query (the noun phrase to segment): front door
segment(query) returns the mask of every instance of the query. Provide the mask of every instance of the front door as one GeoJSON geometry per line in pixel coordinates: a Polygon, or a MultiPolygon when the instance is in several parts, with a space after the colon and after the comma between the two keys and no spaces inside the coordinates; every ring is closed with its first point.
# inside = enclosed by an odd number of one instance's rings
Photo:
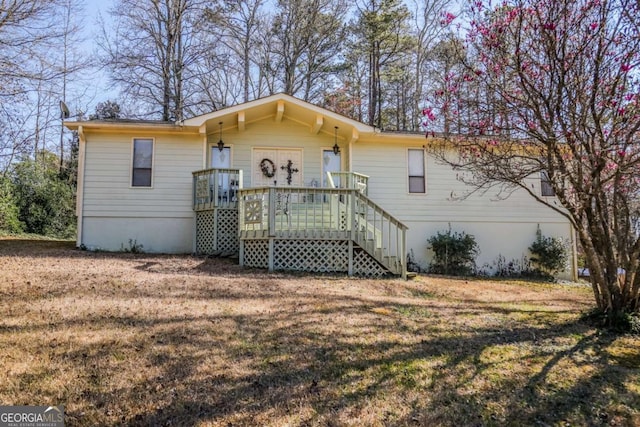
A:
{"type": "MultiPolygon", "coordinates": [[[[324,149],[322,155],[323,160],[322,165],[322,177],[323,187],[328,187],[327,178],[327,172],[341,172],[341,158],[340,153],[334,154],[333,150],[324,149]]],[[[341,188],[340,177],[333,177],[334,184],[337,188],[341,188]]]]}
{"type": "MultiPolygon", "coordinates": [[[[218,175],[218,197],[224,201],[231,201],[235,196],[235,191],[238,187],[238,183],[234,179],[233,180],[228,172],[223,172],[218,175]]],[[[231,168],[231,152],[230,147],[224,147],[221,151],[216,145],[210,145],[210,168],[227,169],[231,168]]]]}
{"type": "Polygon", "coordinates": [[[303,179],[302,164],[302,149],[257,148],[253,149],[252,185],[256,187],[269,186],[291,186],[298,187],[302,186],[303,179]]]}

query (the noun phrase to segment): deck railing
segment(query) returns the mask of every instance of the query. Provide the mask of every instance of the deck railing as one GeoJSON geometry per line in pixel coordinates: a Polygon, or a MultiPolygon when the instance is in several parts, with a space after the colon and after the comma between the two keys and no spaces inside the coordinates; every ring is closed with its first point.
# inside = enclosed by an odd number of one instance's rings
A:
{"type": "Polygon", "coordinates": [[[406,277],[406,232],[408,227],[398,220],[359,191],[355,191],[353,197],[354,225],[353,240],[393,272],[406,277]]]}
{"type": "Polygon", "coordinates": [[[371,200],[358,189],[353,188],[262,187],[238,190],[239,228],[240,239],[346,239],[354,241],[394,273],[406,275],[406,233],[407,227],[371,200]]]}
{"type": "Polygon", "coordinates": [[[368,184],[369,176],[354,172],[327,172],[327,180],[329,188],[337,188],[358,189],[363,195],[368,195],[368,184]]]}
{"type": "Polygon", "coordinates": [[[239,222],[240,238],[267,238],[271,237],[286,238],[348,238],[347,234],[345,207],[341,201],[348,197],[354,190],[307,187],[261,187],[238,190],[239,210],[239,222]]]}
{"type": "Polygon", "coordinates": [[[193,208],[195,211],[212,209],[217,208],[237,208],[238,197],[237,194],[242,187],[243,176],[242,175],[242,170],[234,169],[212,168],[193,172],[193,208]]]}

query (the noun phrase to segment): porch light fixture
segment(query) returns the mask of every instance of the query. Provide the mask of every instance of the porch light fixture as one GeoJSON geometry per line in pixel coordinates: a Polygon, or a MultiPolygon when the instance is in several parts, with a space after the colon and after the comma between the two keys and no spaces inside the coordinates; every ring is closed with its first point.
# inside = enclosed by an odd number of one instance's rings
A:
{"type": "Polygon", "coordinates": [[[335,128],[334,139],[333,153],[337,156],[340,152],[340,148],[337,143],[337,138],[338,126],[333,127],[335,128]]]}
{"type": "Polygon", "coordinates": [[[220,128],[219,129],[219,140],[217,144],[217,146],[220,152],[222,152],[224,148],[224,143],[222,139],[222,126],[223,122],[221,120],[219,123],[220,128]]]}

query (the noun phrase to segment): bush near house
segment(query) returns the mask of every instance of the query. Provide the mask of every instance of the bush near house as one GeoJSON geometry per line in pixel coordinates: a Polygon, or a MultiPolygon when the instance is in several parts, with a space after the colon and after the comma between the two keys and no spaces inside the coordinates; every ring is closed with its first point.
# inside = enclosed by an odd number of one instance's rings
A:
{"type": "Polygon", "coordinates": [[[429,273],[459,276],[470,275],[475,272],[475,260],[479,252],[479,248],[474,236],[463,232],[452,232],[450,227],[446,232],[440,232],[428,239],[429,247],[433,252],[434,256],[429,268],[429,273]]]}
{"type": "Polygon", "coordinates": [[[539,226],[536,233],[536,239],[529,248],[532,255],[530,259],[536,273],[541,277],[553,279],[556,274],[565,268],[568,260],[568,255],[565,243],[561,239],[557,238],[543,236],[539,226]]]}
{"type": "MultiPolygon", "coordinates": [[[[536,234],[536,238],[529,248],[531,255],[530,259],[524,256],[520,259],[513,259],[509,261],[501,254],[493,264],[494,276],[499,277],[554,280],[556,274],[565,268],[568,260],[568,252],[565,244],[561,239],[544,236],[538,227],[536,234]]],[[[479,273],[475,263],[479,249],[474,236],[463,232],[452,232],[450,227],[446,232],[440,232],[428,239],[429,247],[433,252],[433,259],[428,269],[429,273],[459,276],[464,275],[486,275],[486,270],[482,269],[479,273]]],[[[482,267],[491,268],[486,265],[482,267]]]]}

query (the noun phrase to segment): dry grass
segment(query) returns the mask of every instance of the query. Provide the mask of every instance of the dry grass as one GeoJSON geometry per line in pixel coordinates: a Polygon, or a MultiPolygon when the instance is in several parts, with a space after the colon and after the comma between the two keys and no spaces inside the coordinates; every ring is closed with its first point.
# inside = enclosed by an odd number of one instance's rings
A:
{"type": "Polygon", "coordinates": [[[340,277],[275,274],[241,269],[230,261],[183,257],[79,252],[66,242],[12,240],[0,239],[0,402],[7,404],[65,404],[68,425],[210,425],[319,426],[511,425],[640,425],[640,338],[611,336],[579,321],[580,313],[592,306],[588,287],[507,282],[471,281],[426,277],[407,282],[396,280],[358,280],[340,277]]]}

